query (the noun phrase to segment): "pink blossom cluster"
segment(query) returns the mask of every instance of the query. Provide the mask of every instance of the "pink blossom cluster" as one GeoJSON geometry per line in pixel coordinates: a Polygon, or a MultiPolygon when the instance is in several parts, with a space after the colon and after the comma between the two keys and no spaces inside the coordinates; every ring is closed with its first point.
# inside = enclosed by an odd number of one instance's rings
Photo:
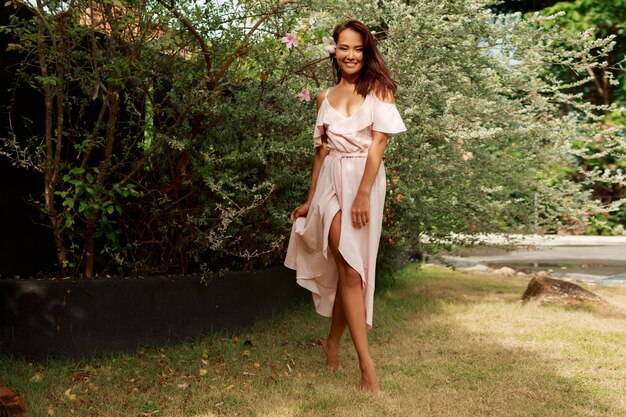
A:
{"type": "Polygon", "coordinates": [[[298,99],[303,102],[309,102],[310,100],[311,99],[309,90],[305,88],[303,88],[297,95],[298,99]]]}
{"type": "Polygon", "coordinates": [[[288,33],[283,37],[282,36],[281,41],[286,44],[286,48],[290,49],[293,47],[298,47],[299,45],[297,37],[295,33],[288,33]]]}

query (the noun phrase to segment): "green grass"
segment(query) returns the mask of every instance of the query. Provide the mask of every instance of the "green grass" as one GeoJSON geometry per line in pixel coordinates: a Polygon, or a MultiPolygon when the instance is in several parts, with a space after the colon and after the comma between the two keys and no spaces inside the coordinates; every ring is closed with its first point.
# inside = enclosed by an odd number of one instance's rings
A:
{"type": "Polygon", "coordinates": [[[372,353],[376,362],[383,394],[376,398],[358,390],[357,360],[348,336],[344,339],[341,355],[345,370],[337,373],[327,372],[322,351],[315,339],[325,336],[330,321],[316,315],[308,302],[237,335],[217,335],[189,343],[161,348],[145,348],[132,355],[120,355],[80,362],[52,360],[38,365],[0,356],[0,380],[22,395],[29,409],[29,416],[156,416],[189,417],[226,416],[453,416],[626,416],[626,287],[589,288],[609,301],[609,307],[568,308],[552,306],[521,305],[519,301],[529,277],[507,277],[429,267],[419,270],[413,264],[398,273],[395,285],[379,291],[375,304],[374,329],[369,333],[372,353]]]}

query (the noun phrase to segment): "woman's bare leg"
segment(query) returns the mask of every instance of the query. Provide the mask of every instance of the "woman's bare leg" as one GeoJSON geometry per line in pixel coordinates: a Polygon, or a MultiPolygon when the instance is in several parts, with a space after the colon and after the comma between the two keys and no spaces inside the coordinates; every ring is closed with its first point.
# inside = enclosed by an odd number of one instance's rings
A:
{"type": "Polygon", "coordinates": [[[365,318],[365,309],[362,290],[362,281],[359,273],[348,265],[338,249],[341,232],[341,212],[337,212],[331,224],[329,235],[329,246],[337,264],[338,274],[338,290],[343,308],[343,312],[359,359],[359,365],[361,372],[361,387],[374,393],[379,393],[378,381],[369,351],[365,318]]]}
{"type": "Polygon", "coordinates": [[[327,357],[327,365],[330,370],[338,370],[342,369],[338,354],[339,350],[340,342],[346,327],[346,320],[341,297],[341,292],[338,290],[335,297],[332,320],[328,338],[324,341],[322,341],[322,346],[327,357]]]}

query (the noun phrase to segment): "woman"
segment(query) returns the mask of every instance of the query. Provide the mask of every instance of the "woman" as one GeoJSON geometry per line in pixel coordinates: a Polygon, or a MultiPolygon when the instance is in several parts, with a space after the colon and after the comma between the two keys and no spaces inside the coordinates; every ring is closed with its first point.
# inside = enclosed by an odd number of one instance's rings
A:
{"type": "Polygon", "coordinates": [[[317,95],[317,120],[314,135],[315,155],[312,172],[312,179],[307,201],[291,212],[293,224],[285,265],[296,270],[298,283],[312,292],[317,313],[332,318],[329,336],[321,343],[327,358],[327,366],[334,371],[340,369],[339,354],[340,341],[347,324],[358,356],[361,373],[361,387],[374,393],[379,393],[378,381],[368,346],[367,330],[372,324],[372,318],[376,257],[381,231],[386,181],[382,159],[390,133],[398,133],[406,130],[394,103],[394,94],[397,88],[375,44],[375,40],[367,27],[357,20],[349,20],[336,27],[333,36],[337,48],[330,58],[337,77],[337,85],[317,95]]]}

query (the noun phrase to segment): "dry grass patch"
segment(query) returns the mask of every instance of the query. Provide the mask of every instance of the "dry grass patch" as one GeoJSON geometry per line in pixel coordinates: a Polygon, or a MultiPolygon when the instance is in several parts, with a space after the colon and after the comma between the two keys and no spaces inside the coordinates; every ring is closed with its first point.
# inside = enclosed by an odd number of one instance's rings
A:
{"type": "Polygon", "coordinates": [[[286,417],[295,416],[452,416],[626,416],[624,398],[626,375],[626,287],[591,288],[611,303],[609,308],[576,308],[521,306],[519,300],[529,279],[456,271],[429,266],[419,271],[413,264],[399,273],[394,287],[379,291],[375,306],[375,327],[369,334],[384,394],[376,398],[358,390],[359,375],[356,358],[349,338],[345,338],[341,355],[345,370],[337,373],[326,371],[322,350],[314,341],[327,333],[329,321],[316,315],[308,302],[238,335],[216,335],[195,342],[83,362],[53,361],[35,365],[10,358],[0,358],[0,379],[20,393],[30,407],[30,416],[138,416],[199,417],[232,416],[286,417]]]}

